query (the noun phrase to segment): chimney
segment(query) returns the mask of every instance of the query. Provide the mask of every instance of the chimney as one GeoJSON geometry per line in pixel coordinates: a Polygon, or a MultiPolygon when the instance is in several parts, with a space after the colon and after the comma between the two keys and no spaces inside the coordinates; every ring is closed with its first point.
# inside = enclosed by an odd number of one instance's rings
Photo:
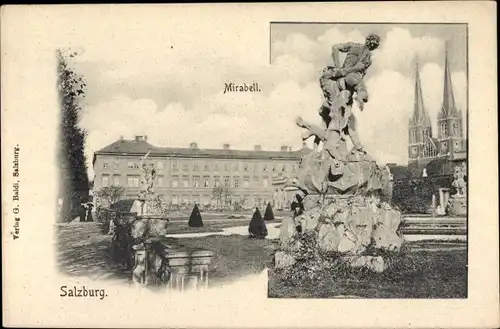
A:
{"type": "Polygon", "coordinates": [[[196,142],[192,142],[191,144],[190,142],[190,148],[193,149],[197,149],[198,147],[196,142]]]}
{"type": "Polygon", "coordinates": [[[120,135],[120,140],[124,141],[122,140],[124,140],[124,136],[122,135],[120,135]]]}
{"type": "Polygon", "coordinates": [[[291,145],[288,149],[289,152],[292,152],[292,148],[291,145]]]}
{"type": "Polygon", "coordinates": [[[146,134],[144,137],[144,141],[146,141],[147,143],[148,137],[146,134]]]}
{"type": "Polygon", "coordinates": [[[281,151],[288,151],[289,147],[285,145],[282,145],[281,147],[281,151]]]}
{"type": "Polygon", "coordinates": [[[223,144],[223,149],[225,150],[229,150],[230,148],[230,144],[223,144]]]}
{"type": "Polygon", "coordinates": [[[261,151],[262,150],[261,145],[254,145],[254,150],[257,151],[261,151]]]}
{"type": "Polygon", "coordinates": [[[136,135],[135,137],[135,141],[140,142],[140,141],[144,141],[144,136],[140,135],[136,135]]]}
{"type": "Polygon", "coordinates": [[[307,148],[307,145],[305,141],[303,141],[302,146],[303,149],[307,148]]]}

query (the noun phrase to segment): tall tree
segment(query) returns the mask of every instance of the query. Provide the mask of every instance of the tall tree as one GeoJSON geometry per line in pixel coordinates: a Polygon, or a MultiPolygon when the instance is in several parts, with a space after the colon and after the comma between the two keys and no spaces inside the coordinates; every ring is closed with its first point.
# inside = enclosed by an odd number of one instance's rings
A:
{"type": "Polygon", "coordinates": [[[60,220],[69,220],[77,213],[81,201],[87,201],[89,188],[89,181],[84,150],[86,131],[79,127],[79,121],[82,110],[81,103],[85,95],[86,85],[82,76],[77,74],[68,61],[78,55],[75,51],[67,53],[60,49],[55,52],[57,57],[58,88],[61,110],[61,122],[59,140],[58,162],[61,168],[59,197],[63,199],[63,205],[60,220]]]}

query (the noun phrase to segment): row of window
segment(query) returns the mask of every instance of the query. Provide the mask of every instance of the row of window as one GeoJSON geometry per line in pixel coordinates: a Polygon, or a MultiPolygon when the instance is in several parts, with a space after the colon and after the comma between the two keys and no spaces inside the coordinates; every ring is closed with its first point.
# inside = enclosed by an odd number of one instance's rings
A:
{"type": "MultiPolygon", "coordinates": [[[[440,125],[439,134],[439,138],[445,138],[449,137],[448,126],[447,122],[442,122],[440,125]]],[[[461,136],[460,131],[460,126],[458,122],[454,122],[452,126],[453,132],[452,136],[461,136]]],[[[420,135],[421,141],[425,141],[430,137],[430,131],[427,129],[423,129],[425,130],[422,130],[420,135]]],[[[417,142],[418,140],[417,136],[417,132],[415,129],[411,129],[411,142],[417,142]]]]}
{"type": "MultiPolygon", "coordinates": [[[[440,152],[438,152],[437,148],[432,142],[428,140],[423,146],[421,154],[419,154],[419,150],[416,146],[412,147],[411,152],[411,158],[423,157],[424,158],[430,158],[438,156],[438,154],[447,154],[448,152],[448,143],[446,142],[442,142],[441,145],[440,152]]],[[[459,141],[455,141],[453,145],[453,151],[460,151],[461,149],[461,144],[459,141]]]]}
{"type": "MultiPolygon", "coordinates": [[[[269,187],[269,178],[262,178],[262,182],[257,176],[252,179],[248,178],[233,177],[232,180],[230,176],[220,177],[215,176],[212,181],[210,177],[195,177],[191,180],[187,177],[184,178],[172,177],[171,183],[171,187],[176,188],[176,187],[191,188],[189,187],[197,188],[204,187],[202,188],[218,187],[220,186],[238,188],[242,187],[246,188],[255,187],[269,187]]],[[[103,188],[111,185],[118,186],[122,185],[120,175],[103,175],[101,185],[103,188]]],[[[139,187],[140,181],[140,176],[129,176],[127,178],[126,185],[130,187],[139,187]]],[[[167,186],[166,181],[163,176],[156,176],[156,185],[162,187],[167,186]]]]}
{"type": "MultiPolygon", "coordinates": [[[[219,171],[221,170],[226,171],[239,171],[241,168],[244,172],[255,171],[259,171],[260,167],[259,164],[250,164],[246,163],[240,165],[239,163],[231,164],[227,163],[223,164],[216,163],[212,165],[207,164],[203,165],[203,170],[207,172],[211,171],[211,166],[213,171],[219,171]]],[[[291,169],[292,172],[296,172],[297,169],[295,164],[289,166],[285,164],[281,165],[277,165],[269,166],[265,163],[262,167],[262,171],[265,172],[270,170],[273,172],[286,172],[291,169]]],[[[192,171],[200,171],[200,164],[195,163],[191,166],[187,163],[182,163],[181,167],[183,171],[188,171],[192,168],[192,171]]],[[[127,169],[139,169],[141,163],[137,162],[130,161],[127,165],[127,169]]],[[[164,168],[164,163],[161,161],[157,161],[155,164],[156,169],[160,169],[160,170],[164,168]]],[[[113,169],[120,169],[120,161],[113,161],[113,169]]],[[[172,167],[172,171],[178,171],[179,167],[177,162],[173,162],[172,167]]],[[[103,164],[103,168],[110,168],[110,162],[104,160],[103,164]]]]}

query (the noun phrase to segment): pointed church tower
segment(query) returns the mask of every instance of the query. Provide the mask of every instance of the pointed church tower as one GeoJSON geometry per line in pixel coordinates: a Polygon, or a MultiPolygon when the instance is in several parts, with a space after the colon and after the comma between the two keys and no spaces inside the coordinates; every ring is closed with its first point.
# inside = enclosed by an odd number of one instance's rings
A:
{"type": "Polygon", "coordinates": [[[425,146],[432,134],[432,127],[430,119],[425,109],[419,73],[418,59],[417,59],[415,78],[415,97],[413,114],[409,121],[409,145],[408,143],[409,164],[414,163],[424,156],[425,146]]]}
{"type": "Polygon", "coordinates": [[[444,82],[442,107],[438,117],[438,130],[439,152],[440,156],[451,155],[456,152],[460,152],[464,150],[464,146],[462,115],[460,110],[456,106],[451,78],[451,74],[449,66],[448,49],[448,44],[446,41],[445,50],[445,59],[444,82]]]}

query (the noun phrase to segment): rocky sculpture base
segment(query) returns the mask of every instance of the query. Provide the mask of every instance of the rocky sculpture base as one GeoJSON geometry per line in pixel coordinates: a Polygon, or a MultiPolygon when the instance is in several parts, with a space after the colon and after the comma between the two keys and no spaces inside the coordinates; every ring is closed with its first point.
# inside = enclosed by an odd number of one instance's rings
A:
{"type": "Polygon", "coordinates": [[[369,192],[358,195],[327,195],[323,197],[316,195],[309,195],[304,199],[306,207],[304,213],[294,219],[288,218],[283,221],[280,233],[280,249],[275,255],[275,268],[282,268],[292,267],[299,261],[309,261],[314,258],[318,260],[331,259],[353,268],[365,268],[375,272],[383,272],[387,267],[384,257],[387,253],[398,252],[404,240],[399,232],[399,226],[401,222],[401,213],[393,208],[386,202],[380,202],[380,197],[369,188],[369,192]]]}

